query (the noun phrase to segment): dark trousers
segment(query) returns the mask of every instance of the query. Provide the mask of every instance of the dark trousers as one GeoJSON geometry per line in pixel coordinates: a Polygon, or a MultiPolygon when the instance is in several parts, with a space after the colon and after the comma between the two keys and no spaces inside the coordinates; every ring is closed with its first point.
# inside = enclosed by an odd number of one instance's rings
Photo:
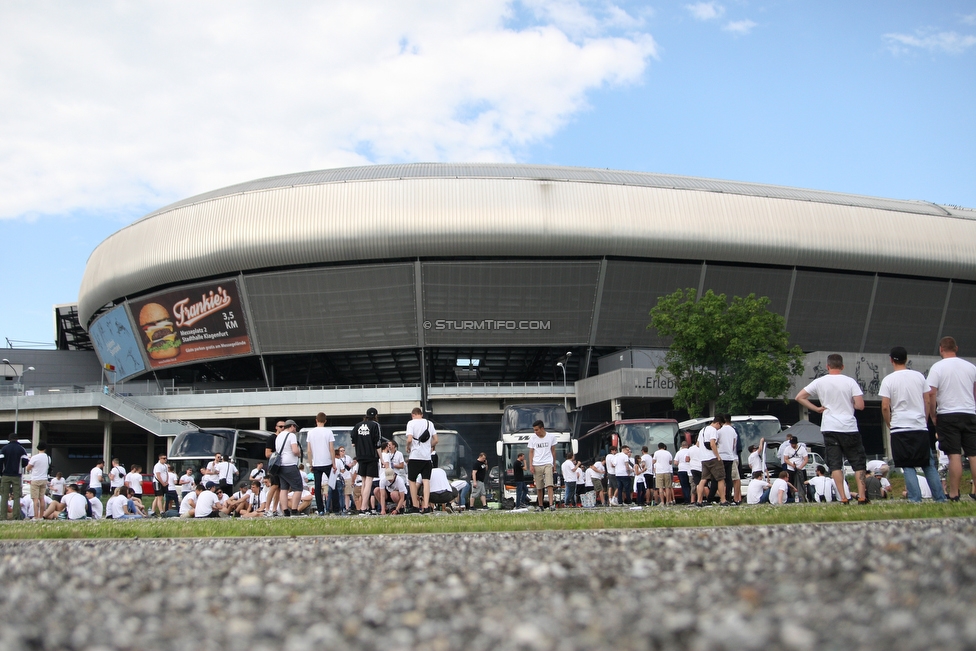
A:
{"type": "Polygon", "coordinates": [[[807,487],[803,484],[806,480],[806,473],[805,469],[799,469],[797,470],[788,470],[789,474],[789,481],[792,486],[795,486],[801,502],[807,502],[807,487]]]}
{"type": "Polygon", "coordinates": [[[632,504],[632,482],[633,478],[629,476],[616,476],[618,495],[618,504],[632,504]]]}
{"type": "Polygon", "coordinates": [[[327,481],[330,476],[332,466],[313,466],[314,493],[315,497],[317,511],[320,515],[325,513],[325,499],[323,495],[322,482],[323,473],[327,481]]]}
{"type": "Polygon", "coordinates": [[[690,504],[691,500],[691,489],[690,480],[688,472],[679,471],[678,476],[682,491],[684,504],[690,504]]]}
{"type": "Polygon", "coordinates": [[[734,480],[732,476],[733,465],[734,461],[729,461],[723,460],[723,464],[725,471],[726,478],[725,481],[725,499],[730,502],[732,501],[733,491],[733,482],[734,480]]]}
{"type": "Polygon", "coordinates": [[[519,508],[528,503],[527,496],[527,482],[521,481],[516,483],[516,494],[515,507],[519,508]]]}

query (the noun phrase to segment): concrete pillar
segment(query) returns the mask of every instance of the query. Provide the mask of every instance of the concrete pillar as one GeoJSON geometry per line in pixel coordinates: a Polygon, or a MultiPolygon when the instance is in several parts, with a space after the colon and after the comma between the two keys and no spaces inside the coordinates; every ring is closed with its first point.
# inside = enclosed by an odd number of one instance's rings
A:
{"type": "Polygon", "coordinates": [[[623,414],[621,402],[619,399],[611,399],[611,421],[619,420],[623,420],[623,414]]]}
{"type": "Polygon", "coordinates": [[[263,416],[262,415],[259,419],[258,429],[263,431],[267,431],[267,417],[263,416]]]}
{"type": "Polygon", "coordinates": [[[809,421],[809,415],[810,413],[808,408],[802,405],[801,404],[799,415],[800,420],[805,421],[809,421]]]}
{"type": "Polygon", "coordinates": [[[103,458],[106,470],[111,468],[112,452],[112,439],[113,423],[110,421],[106,421],[103,425],[103,458]]]}
{"type": "Polygon", "coordinates": [[[144,473],[151,474],[157,459],[155,455],[155,435],[147,431],[147,452],[146,463],[144,467],[144,473]]]}
{"type": "Polygon", "coordinates": [[[38,444],[40,442],[41,430],[41,422],[37,420],[32,420],[32,454],[36,453],[38,444]]]}

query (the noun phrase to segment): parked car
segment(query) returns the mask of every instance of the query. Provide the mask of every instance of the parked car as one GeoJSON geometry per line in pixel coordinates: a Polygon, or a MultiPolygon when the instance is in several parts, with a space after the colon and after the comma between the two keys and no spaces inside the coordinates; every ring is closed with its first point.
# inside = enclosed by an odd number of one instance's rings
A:
{"type": "Polygon", "coordinates": [[[87,473],[79,473],[75,474],[71,474],[65,478],[66,487],[69,484],[75,484],[78,488],[82,493],[88,486],[90,475],[87,473]]]}

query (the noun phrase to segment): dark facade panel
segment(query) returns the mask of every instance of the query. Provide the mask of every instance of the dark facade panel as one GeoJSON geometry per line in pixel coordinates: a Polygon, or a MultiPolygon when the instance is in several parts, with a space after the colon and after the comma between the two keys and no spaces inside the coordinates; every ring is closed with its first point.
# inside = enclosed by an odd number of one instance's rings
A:
{"type": "Polygon", "coordinates": [[[679,289],[698,288],[701,271],[701,264],[610,260],[607,265],[599,317],[596,345],[618,348],[633,346],[652,347],[666,347],[669,343],[659,338],[653,329],[646,329],[650,322],[649,311],[657,302],[659,297],[670,294],[679,289]]]}
{"type": "Polygon", "coordinates": [[[584,345],[588,342],[600,266],[600,262],[568,262],[554,261],[532,262],[495,261],[489,262],[428,262],[423,265],[425,345],[454,346],[474,345],[495,346],[584,345]]]}
{"type": "Polygon", "coordinates": [[[412,263],[301,270],[260,274],[245,277],[245,286],[260,350],[264,353],[280,353],[310,351],[385,349],[417,345],[415,272],[412,263]]]}
{"type": "Polygon", "coordinates": [[[937,343],[939,327],[949,282],[932,281],[906,278],[879,277],[868,334],[865,343],[865,352],[888,352],[894,346],[904,346],[911,355],[930,355],[937,343]]]}
{"type": "Polygon", "coordinates": [[[752,293],[758,297],[767,296],[770,300],[769,309],[781,315],[785,315],[792,273],[792,269],[782,269],[720,265],[708,264],[703,291],[711,289],[717,294],[726,294],[729,300],[734,296],[745,297],[752,293]]]}
{"type": "Polygon", "coordinates": [[[791,335],[790,341],[807,351],[821,350],[830,351],[859,351],[874,281],[874,276],[803,270],[798,269],[787,327],[791,335]]]}
{"type": "Polygon", "coordinates": [[[955,338],[960,348],[960,354],[969,357],[976,355],[976,285],[954,282],[952,287],[950,299],[941,336],[951,336],[955,338]]]}

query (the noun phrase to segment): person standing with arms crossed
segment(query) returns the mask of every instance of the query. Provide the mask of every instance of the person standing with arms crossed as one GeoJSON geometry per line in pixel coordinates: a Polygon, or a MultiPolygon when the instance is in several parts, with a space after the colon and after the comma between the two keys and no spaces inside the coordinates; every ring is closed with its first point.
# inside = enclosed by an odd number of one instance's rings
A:
{"type": "Polygon", "coordinates": [[[557,466],[557,462],[553,451],[556,441],[555,435],[546,432],[543,420],[538,420],[533,423],[534,435],[529,437],[528,445],[529,455],[529,466],[532,470],[536,488],[538,505],[540,510],[544,510],[543,489],[547,494],[551,511],[555,511],[554,494],[554,476],[557,466]]]}
{"type": "MultiPolygon", "coordinates": [[[[939,441],[939,449],[949,457],[947,491],[947,498],[951,501],[958,501],[960,496],[960,484],[962,472],[962,454],[968,456],[971,468],[976,468],[976,366],[958,357],[958,345],[952,337],[942,337],[938,348],[942,359],[932,366],[927,377],[929,390],[926,396],[929,416],[935,425],[939,441]]],[[[972,491],[969,496],[976,500],[976,495],[972,491]]]]}
{"type": "MultiPolygon", "coordinates": [[[[844,496],[844,458],[847,458],[855,472],[858,488],[859,504],[868,504],[865,485],[866,456],[854,412],[864,409],[863,391],[853,379],[842,374],[844,367],[842,355],[830,354],[827,358],[827,374],[816,379],[799,392],[795,400],[810,410],[823,415],[821,427],[826,450],[826,460],[840,496],[844,496]],[[810,399],[819,399],[821,406],[815,405],[810,399]]],[[[848,500],[841,497],[841,502],[846,504],[848,500]]]]}

